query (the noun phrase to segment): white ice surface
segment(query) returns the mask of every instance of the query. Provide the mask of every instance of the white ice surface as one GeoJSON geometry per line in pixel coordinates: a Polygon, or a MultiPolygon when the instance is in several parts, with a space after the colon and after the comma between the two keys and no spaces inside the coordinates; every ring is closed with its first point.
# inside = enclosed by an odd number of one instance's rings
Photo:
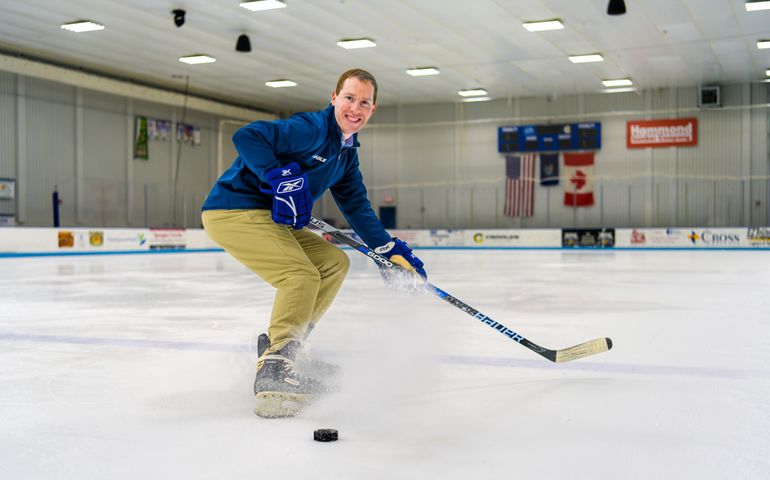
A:
{"type": "Polygon", "coordinates": [[[296,419],[265,420],[252,414],[256,335],[267,328],[273,290],[225,254],[214,253],[0,259],[0,479],[481,479],[768,479],[770,468],[770,252],[482,251],[418,250],[433,283],[533,341],[549,348],[559,348],[609,335],[616,346],[608,353],[566,364],[553,364],[430,294],[413,297],[386,291],[372,262],[351,250],[352,269],[339,296],[312,337],[311,351],[344,367],[343,391],[324,398],[296,419]],[[338,428],[341,440],[326,445],[311,440],[316,428],[338,428]]]}

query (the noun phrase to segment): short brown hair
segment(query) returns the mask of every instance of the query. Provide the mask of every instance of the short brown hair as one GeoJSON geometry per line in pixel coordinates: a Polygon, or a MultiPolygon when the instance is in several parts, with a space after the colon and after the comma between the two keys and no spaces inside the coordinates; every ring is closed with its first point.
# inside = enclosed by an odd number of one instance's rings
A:
{"type": "Polygon", "coordinates": [[[373,103],[376,104],[378,89],[377,81],[373,75],[367,71],[359,68],[355,68],[346,71],[340,76],[337,83],[335,93],[339,94],[345,81],[350,77],[354,77],[361,81],[368,81],[374,86],[374,94],[373,103]]]}

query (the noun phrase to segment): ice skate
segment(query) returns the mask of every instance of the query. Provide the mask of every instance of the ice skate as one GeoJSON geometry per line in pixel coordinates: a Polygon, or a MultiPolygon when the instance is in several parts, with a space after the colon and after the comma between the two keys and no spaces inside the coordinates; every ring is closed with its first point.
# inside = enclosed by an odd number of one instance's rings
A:
{"type": "Polygon", "coordinates": [[[268,418],[287,417],[294,416],[301,412],[313,398],[324,390],[322,383],[316,380],[298,374],[294,365],[299,343],[295,341],[291,341],[278,351],[265,354],[260,357],[254,387],[256,403],[255,412],[258,416],[268,418]]]}
{"type": "MultiPolygon", "coordinates": [[[[342,373],[341,367],[335,364],[317,359],[312,357],[307,354],[306,349],[299,347],[296,357],[296,363],[295,368],[300,375],[309,377],[324,382],[327,391],[336,391],[334,384],[339,381],[342,373]]],[[[257,342],[257,346],[258,354],[260,358],[270,345],[269,337],[264,333],[259,335],[257,342]]]]}

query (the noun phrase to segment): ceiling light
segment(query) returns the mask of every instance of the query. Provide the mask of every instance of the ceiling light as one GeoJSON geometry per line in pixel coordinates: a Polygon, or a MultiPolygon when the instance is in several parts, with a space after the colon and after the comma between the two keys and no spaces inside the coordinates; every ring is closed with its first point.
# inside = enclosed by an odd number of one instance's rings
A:
{"type": "Polygon", "coordinates": [[[437,75],[440,73],[438,69],[434,67],[419,67],[415,68],[406,70],[406,73],[412,76],[422,76],[437,75]]]}
{"type": "Polygon", "coordinates": [[[281,79],[277,80],[269,81],[265,82],[265,85],[272,88],[282,88],[298,86],[296,82],[286,79],[281,79]]]}
{"type": "Polygon", "coordinates": [[[482,97],[473,97],[465,98],[461,101],[464,103],[473,102],[477,102],[490,101],[492,97],[484,96],[482,97]]]}
{"type": "Polygon", "coordinates": [[[765,75],[770,77],[770,68],[768,69],[766,69],[765,74],[765,75]]]}
{"type": "Polygon", "coordinates": [[[770,9],[770,1],[766,0],[760,0],[756,1],[749,1],[745,3],[745,11],[754,11],[765,10],[770,9]]]}
{"type": "Polygon", "coordinates": [[[251,52],[251,45],[249,37],[245,34],[241,34],[238,38],[236,44],[236,51],[241,52],[251,52]]]}
{"type": "Polygon", "coordinates": [[[207,55],[203,54],[196,54],[180,57],[178,61],[189,64],[195,64],[212,63],[216,61],[216,59],[207,55]]]}
{"type": "Polygon", "coordinates": [[[358,39],[344,39],[337,42],[337,45],[343,48],[348,49],[368,48],[375,47],[376,43],[372,40],[368,38],[360,38],[358,39]]]}
{"type": "Polygon", "coordinates": [[[573,63],[584,63],[601,62],[605,60],[601,54],[589,54],[585,55],[568,56],[569,60],[573,63]]]}
{"type": "Polygon", "coordinates": [[[487,90],[480,88],[476,88],[472,89],[467,89],[458,91],[458,94],[464,97],[474,97],[485,96],[488,94],[487,90]]]}
{"type": "Polygon", "coordinates": [[[624,78],[625,79],[603,80],[602,82],[604,86],[609,87],[621,87],[630,86],[634,83],[630,79],[624,78]]]}
{"type": "Polygon", "coordinates": [[[626,13],[626,8],[624,0],[610,0],[608,5],[607,12],[608,15],[621,15],[626,13]]]}
{"type": "Polygon", "coordinates": [[[546,21],[527,22],[523,23],[523,27],[529,31],[532,32],[563,29],[565,25],[559,20],[550,20],[546,21]]]}
{"type": "Polygon", "coordinates": [[[757,43],[757,48],[760,49],[766,49],[770,48],[770,40],[764,39],[762,40],[758,40],[757,43]]]}
{"type": "Polygon", "coordinates": [[[241,2],[240,6],[251,11],[260,11],[283,8],[287,6],[282,0],[253,0],[255,1],[241,2]]]}
{"type": "Polygon", "coordinates": [[[600,93],[618,93],[629,92],[633,92],[637,91],[637,89],[633,87],[623,87],[619,88],[611,88],[600,90],[600,93]]]}
{"type": "Polygon", "coordinates": [[[104,26],[95,22],[86,20],[81,20],[79,21],[73,22],[61,25],[61,28],[70,31],[77,33],[102,30],[105,28],[104,26]]]}

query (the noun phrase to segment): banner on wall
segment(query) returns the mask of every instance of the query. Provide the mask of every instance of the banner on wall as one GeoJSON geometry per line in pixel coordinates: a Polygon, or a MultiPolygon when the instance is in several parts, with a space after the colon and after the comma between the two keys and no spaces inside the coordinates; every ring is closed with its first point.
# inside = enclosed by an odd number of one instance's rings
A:
{"type": "Polygon", "coordinates": [[[148,138],[148,121],[147,117],[137,116],[136,119],[134,153],[134,159],[140,159],[147,160],[149,159],[148,138]]]}
{"type": "Polygon", "coordinates": [[[594,165],[594,152],[588,152],[586,153],[564,153],[564,172],[566,180],[565,185],[564,205],[570,207],[585,207],[594,205],[593,184],[592,180],[594,165]]]}
{"type": "Polygon", "coordinates": [[[157,119],[153,118],[148,118],[148,136],[150,140],[157,140],[166,141],[170,139],[171,133],[171,122],[168,120],[157,119]]]}
{"type": "Polygon", "coordinates": [[[15,179],[5,178],[0,178],[0,199],[11,199],[11,200],[15,198],[15,179]]]}
{"type": "Polygon", "coordinates": [[[697,146],[697,118],[685,118],[680,119],[645,120],[628,121],[626,126],[627,148],[663,147],[678,146],[697,146]]]}
{"type": "Polygon", "coordinates": [[[199,128],[189,124],[179,123],[177,125],[177,141],[190,144],[194,146],[200,146],[201,143],[200,130],[199,128]]]}

